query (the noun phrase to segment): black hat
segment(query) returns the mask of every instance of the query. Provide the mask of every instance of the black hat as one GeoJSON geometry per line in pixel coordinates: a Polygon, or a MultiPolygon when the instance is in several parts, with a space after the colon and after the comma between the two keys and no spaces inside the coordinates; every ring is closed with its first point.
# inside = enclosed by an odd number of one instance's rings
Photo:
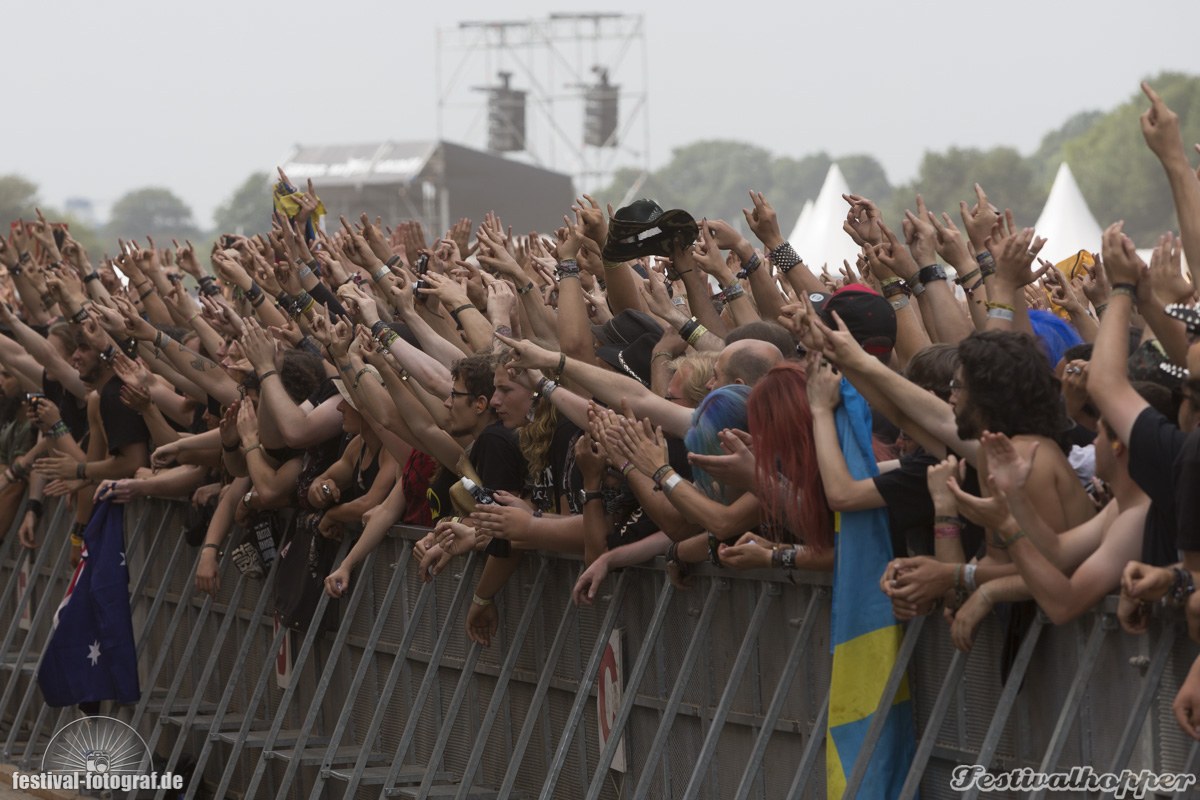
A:
{"type": "Polygon", "coordinates": [[[659,336],[664,329],[648,314],[637,310],[628,309],[619,313],[613,318],[601,325],[592,325],[592,332],[602,346],[615,346],[620,348],[632,343],[642,335],[650,333],[659,336]]]}
{"type": "Polygon", "coordinates": [[[885,358],[894,348],[897,332],[895,312],[887,300],[867,286],[860,284],[849,284],[831,295],[823,293],[811,293],[809,298],[818,314],[827,326],[837,327],[831,312],[836,311],[858,343],[869,353],[885,358]]]}
{"type": "Polygon", "coordinates": [[[645,386],[649,387],[651,382],[651,366],[654,347],[661,338],[662,333],[646,333],[624,347],[619,347],[614,345],[601,347],[596,352],[597,356],[620,372],[639,381],[645,386]]]}
{"type": "Polygon", "coordinates": [[[641,199],[617,210],[610,220],[607,240],[603,252],[603,257],[606,261],[623,262],[650,255],[671,257],[676,243],[683,245],[692,244],[699,234],[698,225],[691,215],[680,209],[665,211],[653,200],[641,199]]]}

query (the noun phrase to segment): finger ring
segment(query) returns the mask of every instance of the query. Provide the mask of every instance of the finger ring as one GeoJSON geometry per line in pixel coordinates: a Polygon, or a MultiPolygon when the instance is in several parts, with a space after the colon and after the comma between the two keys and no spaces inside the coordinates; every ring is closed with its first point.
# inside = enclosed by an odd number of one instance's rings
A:
{"type": "Polygon", "coordinates": [[[322,483],[321,488],[322,493],[327,496],[331,495],[331,489],[327,483],[322,483]]]}

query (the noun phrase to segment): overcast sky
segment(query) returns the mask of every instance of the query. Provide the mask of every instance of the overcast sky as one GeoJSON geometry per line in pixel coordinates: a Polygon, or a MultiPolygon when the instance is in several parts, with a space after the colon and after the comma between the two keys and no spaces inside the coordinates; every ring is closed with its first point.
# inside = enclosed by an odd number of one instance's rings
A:
{"type": "MultiPolygon", "coordinates": [[[[1030,152],[1046,131],[1080,110],[1110,108],[1136,90],[1139,79],[1167,69],[1200,74],[1200,3],[1190,0],[1086,3],[1015,0],[999,4],[916,4],[872,1],[775,4],[702,1],[644,6],[625,0],[589,7],[529,0],[506,4],[475,2],[232,2],[180,3],[143,0],[6,4],[6,108],[0,173],[17,172],[39,183],[44,200],[60,207],[67,196],[89,197],[101,211],[128,189],[151,185],[168,186],[193,207],[201,224],[210,225],[212,211],[251,171],[274,168],[294,145],[428,139],[437,132],[437,32],[463,20],[540,19],[555,11],[645,11],[646,67],[636,44],[625,56],[614,82],[648,92],[649,164],[660,167],[674,147],[707,137],[747,140],[782,155],[872,153],[881,160],[893,184],[912,177],[924,151],[952,145],[986,147],[1005,143],[1030,152]]],[[[568,137],[580,138],[575,106],[564,100],[570,69],[594,58],[613,60],[611,49],[585,50],[563,43],[553,71],[538,67],[545,51],[496,55],[477,47],[469,53],[442,51],[442,86],[461,68],[452,102],[480,103],[468,87],[487,83],[498,68],[513,68],[515,85],[529,89],[521,64],[533,64],[546,91],[555,95],[554,116],[568,137]]],[[[445,138],[479,146],[484,132],[478,108],[457,107],[445,115],[445,138]]],[[[543,160],[571,168],[568,149],[535,107],[529,115],[530,136],[537,138],[543,160]]],[[[641,163],[641,126],[629,133],[616,163],[641,163]]]]}

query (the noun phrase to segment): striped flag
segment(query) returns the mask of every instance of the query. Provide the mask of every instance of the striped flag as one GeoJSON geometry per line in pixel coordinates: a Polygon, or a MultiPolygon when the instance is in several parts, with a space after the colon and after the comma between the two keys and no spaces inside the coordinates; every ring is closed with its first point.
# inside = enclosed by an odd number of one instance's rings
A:
{"type": "MultiPolygon", "coordinates": [[[[892,555],[887,512],[882,508],[838,514],[831,624],[833,658],[826,746],[827,797],[840,799],[897,656],[903,633],[892,612],[890,601],[878,588],[879,579],[892,555]]],[[[865,798],[890,798],[898,795],[913,758],[915,733],[907,677],[898,690],[858,795],[865,798]]],[[[870,411],[861,395],[843,378],[842,402],[835,414],[839,439],[852,479],[859,480],[878,474],[872,448],[870,411]]]]}

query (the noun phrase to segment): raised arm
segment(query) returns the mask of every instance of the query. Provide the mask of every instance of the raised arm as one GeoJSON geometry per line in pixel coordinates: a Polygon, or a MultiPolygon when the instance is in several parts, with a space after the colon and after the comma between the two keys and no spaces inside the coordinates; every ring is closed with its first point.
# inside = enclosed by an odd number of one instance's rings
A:
{"type": "Polygon", "coordinates": [[[1190,166],[1182,138],[1178,116],[1147,83],[1143,82],[1140,86],[1152,105],[1140,118],[1142,131],[1148,145],[1160,161],[1167,175],[1174,201],[1184,252],[1191,274],[1193,286],[1200,286],[1200,179],[1190,166]]]}
{"type": "Polygon", "coordinates": [[[1136,253],[1133,243],[1122,231],[1122,223],[1117,222],[1105,230],[1103,240],[1103,267],[1112,286],[1107,308],[1102,317],[1088,371],[1088,391],[1106,423],[1115,431],[1121,442],[1128,446],[1136,417],[1149,405],[1131,385],[1128,378],[1128,345],[1130,321],[1139,281],[1143,279],[1146,267],[1136,253]]]}
{"type": "Polygon", "coordinates": [[[619,407],[625,399],[639,417],[647,417],[673,436],[682,437],[690,427],[691,411],[654,394],[637,380],[549,351],[526,340],[519,341],[500,336],[501,341],[513,348],[513,366],[536,369],[546,372],[557,372],[559,380],[568,379],[577,384],[610,407],[619,407]]]}

